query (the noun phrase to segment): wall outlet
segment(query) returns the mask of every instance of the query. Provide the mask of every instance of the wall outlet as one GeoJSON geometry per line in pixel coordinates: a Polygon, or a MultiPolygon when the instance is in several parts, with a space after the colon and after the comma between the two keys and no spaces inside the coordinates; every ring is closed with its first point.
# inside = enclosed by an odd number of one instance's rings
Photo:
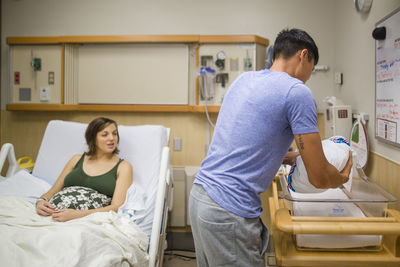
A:
{"type": "Polygon", "coordinates": [[[179,137],[175,137],[173,140],[173,147],[174,151],[181,151],[182,149],[182,139],[179,137]]]}
{"type": "Polygon", "coordinates": [[[339,72],[335,72],[334,76],[335,84],[337,84],[342,85],[343,83],[343,73],[339,72]]]}
{"type": "Polygon", "coordinates": [[[40,101],[42,102],[46,102],[50,101],[51,95],[50,96],[51,90],[50,92],[50,87],[40,87],[40,101]]]}

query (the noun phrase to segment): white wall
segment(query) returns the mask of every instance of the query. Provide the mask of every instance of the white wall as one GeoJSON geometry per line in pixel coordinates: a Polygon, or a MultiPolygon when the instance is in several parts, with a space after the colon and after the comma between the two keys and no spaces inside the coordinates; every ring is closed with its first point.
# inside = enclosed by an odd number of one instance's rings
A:
{"type": "MultiPolygon", "coordinates": [[[[365,112],[374,117],[375,82],[374,77],[374,42],[371,36],[375,23],[400,5],[400,0],[374,0],[370,14],[362,15],[356,12],[352,0],[171,0],[44,0],[2,0],[2,34],[1,38],[2,50],[2,71],[1,92],[2,110],[5,106],[8,83],[7,47],[4,40],[8,36],[92,35],[159,34],[256,34],[268,38],[272,43],[276,35],[283,27],[295,27],[305,29],[315,39],[320,51],[320,64],[330,66],[329,72],[313,74],[308,84],[316,99],[320,111],[323,106],[322,99],[328,95],[335,95],[352,105],[355,110],[365,112]],[[333,82],[333,71],[340,71],[344,73],[344,84],[338,88],[333,82]]],[[[372,119],[368,127],[372,150],[400,163],[400,149],[377,141],[374,137],[374,120],[372,119]]]]}
{"type": "MultiPolygon", "coordinates": [[[[115,35],[138,34],[255,34],[268,38],[272,42],[279,31],[286,27],[296,27],[305,29],[309,34],[313,36],[320,49],[321,58],[320,63],[326,65],[332,66],[334,58],[333,16],[332,12],[334,5],[332,0],[227,0],[167,0],[71,0],[2,0],[2,64],[3,74],[7,68],[7,48],[5,44],[5,36],[41,36],[64,35],[115,35]]],[[[331,95],[333,91],[333,76],[332,72],[314,74],[308,84],[313,91],[319,106],[324,95],[331,95]]],[[[2,77],[2,88],[7,88],[8,73],[2,77]]],[[[2,109],[5,104],[5,90],[2,90],[2,109]]]]}
{"type": "Polygon", "coordinates": [[[371,150],[388,158],[396,162],[400,163],[400,148],[375,140],[375,122],[374,118],[375,114],[375,41],[372,37],[372,33],[376,23],[396,9],[400,7],[400,0],[374,0],[370,12],[366,14],[357,13],[354,7],[353,1],[345,0],[336,0],[334,12],[338,18],[335,22],[334,35],[335,60],[334,61],[335,70],[343,72],[344,82],[342,86],[334,86],[334,94],[352,106],[354,111],[368,113],[371,119],[368,123],[368,132],[371,150]]]}

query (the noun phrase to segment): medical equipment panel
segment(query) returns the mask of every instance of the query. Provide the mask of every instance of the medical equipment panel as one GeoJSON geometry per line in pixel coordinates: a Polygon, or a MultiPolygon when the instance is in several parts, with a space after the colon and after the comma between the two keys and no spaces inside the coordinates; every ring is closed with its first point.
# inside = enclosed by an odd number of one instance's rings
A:
{"type": "Polygon", "coordinates": [[[342,136],[349,140],[352,126],[352,113],[351,106],[347,105],[339,105],[337,106],[328,106],[325,111],[325,117],[324,115],[325,125],[325,138],[328,138],[332,136],[342,136]]]}
{"type": "Polygon", "coordinates": [[[40,103],[44,104],[49,103],[58,104],[62,103],[61,95],[62,85],[62,45],[17,45],[10,47],[10,85],[11,91],[9,97],[10,103],[40,103]]]}
{"type": "Polygon", "coordinates": [[[240,74],[247,71],[251,71],[263,69],[265,67],[266,53],[266,46],[256,43],[245,43],[241,44],[235,43],[202,43],[199,47],[199,58],[200,66],[199,73],[200,77],[199,84],[199,105],[221,105],[225,94],[232,83],[240,74]]]}
{"type": "Polygon", "coordinates": [[[186,199],[186,177],[184,169],[181,167],[174,167],[172,171],[173,183],[173,208],[170,213],[168,225],[171,227],[186,227],[186,208],[187,204],[186,199]]]}

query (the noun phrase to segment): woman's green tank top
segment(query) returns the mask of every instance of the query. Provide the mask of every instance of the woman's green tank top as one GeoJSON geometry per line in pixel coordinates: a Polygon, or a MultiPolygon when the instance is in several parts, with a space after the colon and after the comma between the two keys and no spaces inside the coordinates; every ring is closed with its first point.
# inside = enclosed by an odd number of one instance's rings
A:
{"type": "Polygon", "coordinates": [[[90,176],[86,174],[83,170],[84,153],[71,172],[65,177],[64,182],[64,187],[75,186],[81,186],[91,188],[97,191],[110,197],[112,197],[115,189],[117,174],[117,170],[120,162],[124,160],[120,159],[119,161],[111,170],[103,174],[95,176],[90,176]]]}

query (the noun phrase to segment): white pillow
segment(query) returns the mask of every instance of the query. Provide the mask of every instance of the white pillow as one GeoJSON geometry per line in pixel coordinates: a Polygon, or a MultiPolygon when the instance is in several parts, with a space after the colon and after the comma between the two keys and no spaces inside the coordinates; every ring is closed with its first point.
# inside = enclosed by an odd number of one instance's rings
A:
{"type": "MultiPolygon", "coordinates": [[[[343,137],[339,136],[335,136],[328,139],[322,141],[322,145],[325,156],[329,163],[336,167],[338,171],[342,171],[345,166],[347,162],[349,157],[350,145],[348,141],[343,137]]],[[[292,167],[288,176],[288,187],[291,191],[299,193],[318,193],[326,191],[328,189],[319,189],[312,185],[309,181],[307,172],[303,161],[301,156],[297,157],[295,164],[292,167]]],[[[351,171],[349,182],[351,183],[352,172],[351,171]]]]}
{"type": "Polygon", "coordinates": [[[47,181],[54,183],[71,157],[76,154],[80,154],[87,150],[87,147],[84,135],[87,125],[82,123],[61,121],[59,120],[54,120],[49,122],[46,128],[32,173],[34,176],[42,178],[47,181]]]}

